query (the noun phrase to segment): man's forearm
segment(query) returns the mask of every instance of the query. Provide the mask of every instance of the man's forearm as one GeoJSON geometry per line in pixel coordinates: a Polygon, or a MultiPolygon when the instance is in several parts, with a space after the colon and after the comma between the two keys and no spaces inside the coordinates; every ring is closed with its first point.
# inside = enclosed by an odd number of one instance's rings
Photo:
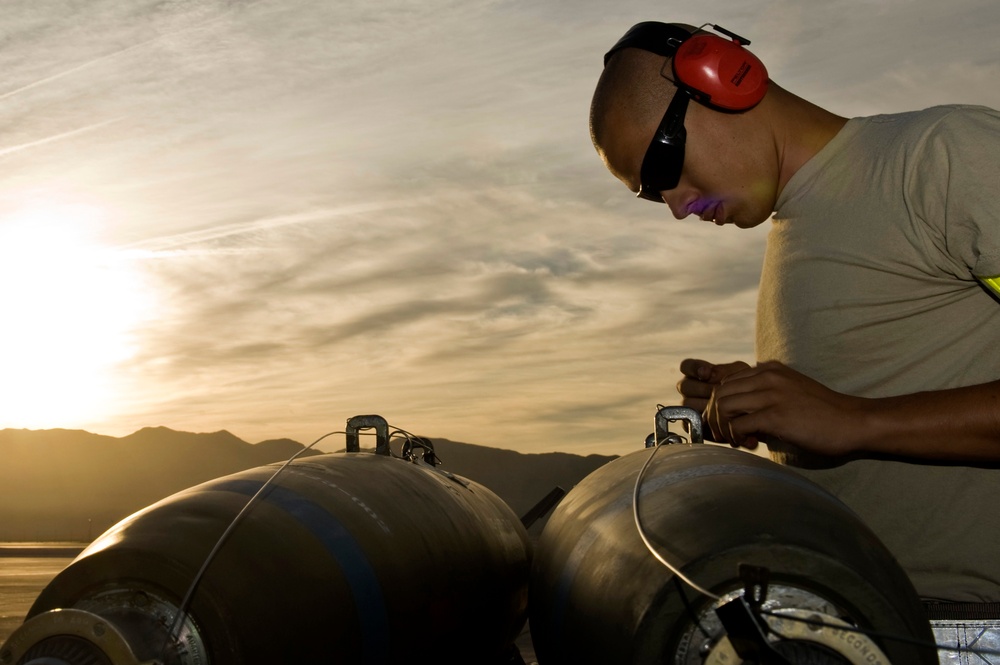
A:
{"type": "Polygon", "coordinates": [[[844,434],[851,439],[852,447],[859,452],[878,453],[937,460],[949,459],[971,461],[1000,460],[1000,381],[987,384],[946,390],[866,400],[860,416],[845,424],[844,434]]]}

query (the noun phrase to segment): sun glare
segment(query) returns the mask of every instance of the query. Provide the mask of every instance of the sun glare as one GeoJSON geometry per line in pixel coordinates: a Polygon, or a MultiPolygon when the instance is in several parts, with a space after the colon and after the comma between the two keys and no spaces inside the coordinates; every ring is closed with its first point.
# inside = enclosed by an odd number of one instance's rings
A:
{"type": "Polygon", "coordinates": [[[101,245],[95,238],[102,222],[102,211],[94,206],[35,202],[0,218],[0,427],[38,428],[73,427],[108,416],[113,410],[116,390],[114,368],[134,353],[133,330],[149,308],[149,298],[132,263],[124,253],[101,245]]]}

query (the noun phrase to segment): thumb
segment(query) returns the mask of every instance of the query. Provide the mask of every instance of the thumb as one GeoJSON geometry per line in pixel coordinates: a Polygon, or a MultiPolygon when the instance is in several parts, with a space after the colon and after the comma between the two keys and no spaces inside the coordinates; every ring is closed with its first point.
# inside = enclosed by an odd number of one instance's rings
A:
{"type": "Polygon", "coordinates": [[[699,359],[689,359],[683,360],[680,364],[681,373],[686,377],[703,382],[709,382],[716,365],[707,361],[699,359]]]}
{"type": "Polygon", "coordinates": [[[750,365],[742,361],[735,361],[730,363],[720,364],[712,366],[712,370],[709,379],[710,382],[717,383],[734,374],[750,368],[750,365]]]}

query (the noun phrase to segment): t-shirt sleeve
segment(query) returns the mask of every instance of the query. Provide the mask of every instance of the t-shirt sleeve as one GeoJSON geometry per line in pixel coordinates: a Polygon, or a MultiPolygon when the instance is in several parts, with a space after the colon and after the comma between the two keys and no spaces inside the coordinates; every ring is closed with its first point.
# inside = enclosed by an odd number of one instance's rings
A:
{"type": "Polygon", "coordinates": [[[992,277],[1000,275],[1000,112],[984,107],[957,107],[933,126],[926,136],[922,149],[917,151],[914,185],[919,188],[925,219],[936,225],[940,224],[947,253],[973,275],[979,277],[992,277]]]}

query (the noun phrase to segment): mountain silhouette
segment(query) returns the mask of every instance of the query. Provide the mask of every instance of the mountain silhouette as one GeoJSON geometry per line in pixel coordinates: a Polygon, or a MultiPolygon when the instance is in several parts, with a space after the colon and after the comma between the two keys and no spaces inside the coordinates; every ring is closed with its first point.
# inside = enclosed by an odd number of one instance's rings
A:
{"type": "MultiPolygon", "coordinates": [[[[77,430],[40,430],[0,429],[0,541],[89,541],[128,515],[180,490],[241,470],[285,461],[305,446],[287,438],[251,444],[224,430],[212,433],[179,432],[165,427],[149,427],[119,438],[77,430]]],[[[527,454],[440,439],[432,439],[443,469],[485,485],[505,500],[518,515],[522,515],[557,485],[567,490],[588,474],[614,458],[610,456],[581,456],[563,453],[527,454]]],[[[320,454],[310,450],[302,455],[320,454]]]]}

